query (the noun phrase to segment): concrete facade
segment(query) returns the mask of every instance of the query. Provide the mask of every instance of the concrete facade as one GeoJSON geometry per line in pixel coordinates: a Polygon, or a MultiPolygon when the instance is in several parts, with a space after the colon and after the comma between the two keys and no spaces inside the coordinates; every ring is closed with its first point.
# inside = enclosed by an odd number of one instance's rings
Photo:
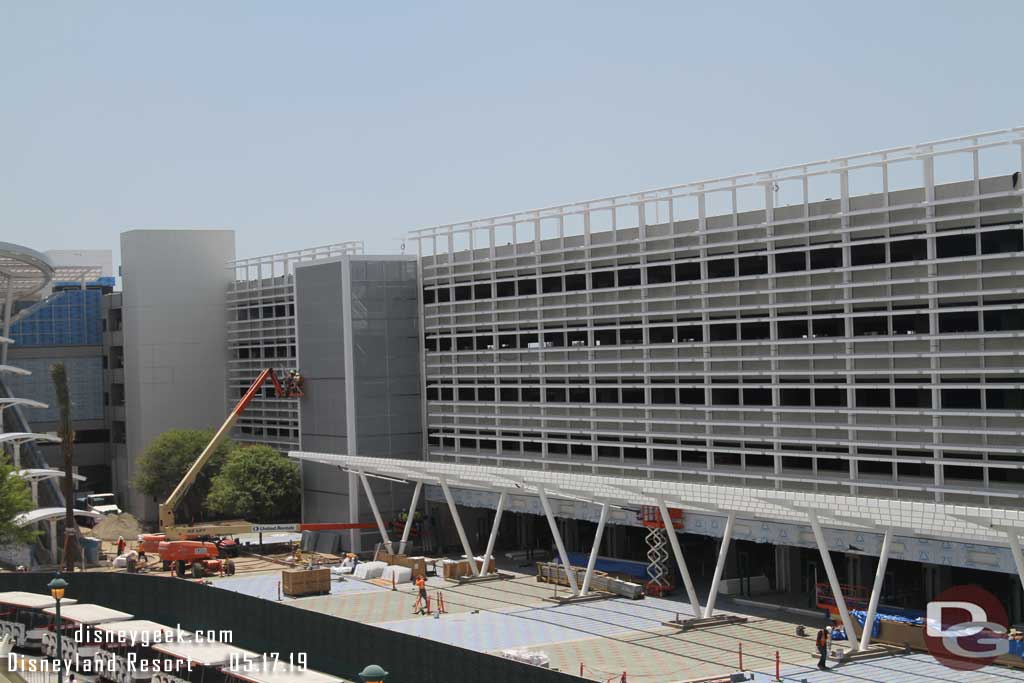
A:
{"type": "Polygon", "coordinates": [[[126,456],[114,463],[118,494],[129,510],[148,521],[156,518],[157,503],[137,492],[131,485],[136,461],[153,438],[171,428],[215,428],[225,418],[225,383],[227,356],[227,324],[224,297],[231,277],[224,264],[236,256],[233,230],[131,230],[121,235],[123,292],[122,296],[126,441],[126,456]]]}
{"type": "MultiPolygon", "coordinates": [[[[421,458],[420,405],[420,383],[418,367],[417,271],[415,259],[408,257],[346,256],[302,265],[296,268],[296,315],[299,364],[306,380],[306,395],[301,401],[300,431],[302,448],[337,453],[361,453],[378,457],[421,458]]],[[[356,476],[323,465],[303,463],[303,520],[308,522],[373,520],[356,476]]],[[[408,487],[377,479],[370,479],[382,513],[387,519],[408,503],[408,487]]],[[[352,546],[360,550],[359,536],[353,533],[352,546]]]]}

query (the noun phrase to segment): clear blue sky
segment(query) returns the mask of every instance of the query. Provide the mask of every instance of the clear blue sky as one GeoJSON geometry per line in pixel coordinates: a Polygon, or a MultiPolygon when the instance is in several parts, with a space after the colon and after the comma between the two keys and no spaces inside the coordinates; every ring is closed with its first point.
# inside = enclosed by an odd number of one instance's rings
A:
{"type": "Polygon", "coordinates": [[[238,254],[245,256],[363,238],[371,251],[394,252],[405,229],[1024,124],[1021,49],[1024,3],[1019,0],[972,2],[505,2],[133,2],[0,0],[0,239],[38,248],[114,248],[121,230],[144,227],[230,227],[237,230],[238,254]]]}

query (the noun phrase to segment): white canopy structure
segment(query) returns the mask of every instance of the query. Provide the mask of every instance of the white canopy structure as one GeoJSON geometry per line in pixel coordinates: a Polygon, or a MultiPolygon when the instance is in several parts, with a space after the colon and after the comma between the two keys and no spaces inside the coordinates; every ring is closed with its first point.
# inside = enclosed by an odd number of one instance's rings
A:
{"type": "MultiPolygon", "coordinates": [[[[18,515],[14,520],[15,524],[22,527],[35,523],[59,519],[63,519],[66,511],[64,507],[48,507],[46,508],[40,508],[18,515]]],[[[98,518],[103,516],[99,513],[85,510],[75,509],[73,511],[74,516],[81,517],[98,518]]]]}
{"type": "MultiPolygon", "coordinates": [[[[0,592],[0,604],[31,609],[43,609],[55,606],[55,599],[49,594],[41,594],[22,591],[9,591],[5,592],[0,592]]],[[[70,598],[62,598],[61,603],[64,606],[78,603],[77,600],[70,598]]]]}
{"type": "Polygon", "coordinates": [[[7,408],[13,406],[18,406],[38,408],[49,408],[48,404],[43,403],[32,399],[22,398],[12,398],[0,397],[0,413],[7,408]]]}
{"type": "MultiPolygon", "coordinates": [[[[62,618],[81,624],[92,625],[113,622],[126,621],[132,619],[133,615],[99,605],[91,604],[77,604],[61,608],[62,618]]],[[[56,615],[56,607],[43,609],[46,614],[56,615]]]]}
{"type": "MultiPolygon", "coordinates": [[[[484,567],[492,551],[502,510],[508,494],[539,497],[564,566],[569,563],[548,497],[590,502],[603,508],[584,584],[588,588],[609,506],[642,505],[658,507],[667,528],[673,528],[667,508],[671,506],[726,517],[725,534],[707,605],[701,608],[675,533],[667,534],[695,614],[710,618],[736,518],[804,524],[810,526],[847,633],[854,631],[821,526],[884,534],[878,572],[869,605],[868,624],[874,619],[893,534],[1009,547],[1024,585],[1024,559],[1019,538],[1024,532],[1024,511],[878,498],[834,495],[641,478],[613,477],[557,470],[559,463],[551,462],[548,470],[366,457],[291,451],[291,458],[335,466],[360,477],[386,547],[392,546],[366,477],[373,476],[415,483],[413,507],[423,484],[438,485],[443,491],[467,556],[474,557],[451,494],[451,487],[489,491],[499,493],[498,511],[485,554],[484,567]]],[[[576,584],[573,572],[567,573],[573,594],[585,594],[576,584]]],[[[865,628],[866,638],[853,646],[867,647],[871,631],[865,628]]]]}

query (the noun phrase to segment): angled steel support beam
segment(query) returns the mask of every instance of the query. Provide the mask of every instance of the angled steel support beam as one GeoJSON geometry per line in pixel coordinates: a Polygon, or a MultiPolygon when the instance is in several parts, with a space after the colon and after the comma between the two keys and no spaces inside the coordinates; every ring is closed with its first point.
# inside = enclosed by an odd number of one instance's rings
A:
{"type": "Polygon", "coordinates": [[[439,483],[444,494],[465,554],[469,562],[473,576],[480,576],[480,571],[473,554],[452,494],[446,479],[439,477],[439,483]]]}
{"type": "Polygon", "coordinates": [[[502,491],[499,496],[493,523],[487,546],[483,557],[482,570],[483,573],[489,573],[488,569],[491,561],[503,511],[506,504],[508,495],[506,491],[502,491]]]}
{"type": "Polygon", "coordinates": [[[402,535],[399,546],[399,554],[405,554],[406,547],[415,516],[416,509],[422,489],[423,481],[417,481],[415,486],[402,535]]]}
{"type": "Polygon", "coordinates": [[[662,520],[664,524],[676,562],[682,576],[685,588],[693,610],[694,618],[700,618],[702,614],[701,606],[683,555],[677,535],[664,500],[659,498],[657,501],[662,520]]]}
{"type": "Polygon", "coordinates": [[[563,568],[565,569],[572,594],[577,597],[580,593],[576,578],[571,565],[560,533],[547,496],[543,488],[537,489],[541,504],[543,508],[561,560],[563,568]]]}
{"type": "Polygon", "coordinates": [[[1011,528],[1005,530],[1007,535],[1008,540],[1022,586],[1024,589],[1024,554],[1022,551],[1020,540],[1020,529],[1011,528]]]}
{"type": "Polygon", "coordinates": [[[817,544],[842,623],[852,649],[859,650],[859,644],[854,637],[854,631],[851,618],[831,559],[826,541],[816,513],[810,510],[806,513],[817,544]]]}
{"type": "Polygon", "coordinates": [[[609,507],[609,503],[603,503],[602,506],[600,516],[586,570],[583,585],[580,592],[581,597],[588,594],[596,562],[599,552],[608,515],[609,507]]]}
{"type": "Polygon", "coordinates": [[[386,526],[380,513],[371,487],[367,477],[364,473],[360,472],[358,475],[362,483],[363,487],[382,538],[383,543],[389,553],[393,553],[393,548],[390,540],[388,536],[386,526]]]}
{"type": "MultiPolygon", "coordinates": [[[[872,628],[880,599],[884,581],[887,563],[890,551],[893,533],[892,529],[887,529],[884,535],[878,564],[873,585],[860,642],[860,650],[869,648],[872,628]]],[[[852,634],[850,638],[852,642],[852,634]]]]}
{"type": "Polygon", "coordinates": [[[714,572],[711,586],[703,614],[704,619],[712,616],[726,559],[728,555],[729,548],[737,514],[735,511],[730,511],[728,515],[714,572]]]}

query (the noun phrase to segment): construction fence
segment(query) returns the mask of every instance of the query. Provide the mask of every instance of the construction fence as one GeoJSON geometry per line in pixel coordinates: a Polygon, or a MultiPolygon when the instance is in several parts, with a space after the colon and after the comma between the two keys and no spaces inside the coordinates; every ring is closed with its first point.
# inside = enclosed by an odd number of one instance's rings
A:
{"type": "MultiPolygon", "coordinates": [[[[357,682],[358,672],[371,663],[380,665],[390,672],[389,683],[447,683],[460,680],[477,680],[492,683],[579,683],[579,677],[378,627],[181,579],[122,573],[93,573],[68,574],[66,597],[131,613],[135,618],[146,619],[188,630],[232,630],[235,646],[258,652],[279,653],[283,660],[290,654],[307,653],[309,668],[357,682]]],[[[0,574],[0,591],[48,592],[46,585],[55,575],[48,573],[5,573],[0,574]]]]}

